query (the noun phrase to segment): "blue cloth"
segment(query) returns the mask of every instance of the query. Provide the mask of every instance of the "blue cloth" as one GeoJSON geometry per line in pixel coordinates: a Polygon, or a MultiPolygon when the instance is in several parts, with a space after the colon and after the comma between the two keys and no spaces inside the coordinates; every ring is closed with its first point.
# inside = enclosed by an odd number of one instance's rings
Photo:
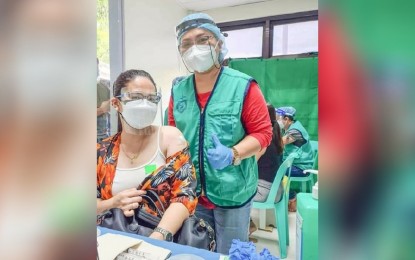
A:
{"type": "MultiPolygon", "coordinates": [[[[293,177],[305,177],[309,176],[310,173],[308,173],[304,174],[302,169],[296,166],[292,165],[291,168],[291,172],[290,176],[293,177]]],[[[288,173],[289,169],[287,169],[286,176],[288,176],[288,173]]]]}
{"type": "MultiPolygon", "coordinates": [[[[309,176],[310,173],[304,174],[302,169],[301,169],[296,166],[292,165],[291,168],[291,172],[290,176],[293,177],[305,177],[309,176]]],[[[296,192],[290,189],[289,195],[289,199],[294,199],[296,196],[296,192]]],[[[287,169],[286,176],[288,176],[288,170],[290,169],[287,169]]]]}
{"type": "Polygon", "coordinates": [[[219,62],[222,62],[228,51],[225,44],[225,37],[220,31],[219,27],[216,26],[216,24],[207,23],[201,23],[196,20],[199,19],[207,19],[213,22],[214,23],[213,18],[208,15],[204,13],[194,13],[188,15],[182,19],[183,20],[179,23],[181,24],[185,22],[193,20],[195,21],[194,23],[189,25],[185,30],[178,32],[179,34],[177,36],[177,41],[180,42],[183,35],[188,31],[195,28],[198,28],[210,31],[215,37],[216,39],[221,41],[224,44],[222,44],[220,53],[218,58],[219,62]]]}
{"type": "Polygon", "coordinates": [[[231,246],[233,239],[239,239],[243,241],[248,241],[250,214],[252,205],[252,201],[239,208],[234,208],[228,209],[216,207],[215,209],[207,209],[199,204],[197,205],[195,215],[200,218],[202,218],[210,224],[214,228],[216,237],[216,252],[227,255],[231,246]]]}
{"type": "Polygon", "coordinates": [[[256,246],[251,242],[242,242],[238,239],[233,239],[231,247],[229,251],[229,259],[232,260],[279,260],[276,257],[271,255],[268,249],[265,248],[259,253],[256,252],[256,246]]]}
{"type": "Polygon", "coordinates": [[[296,112],[296,109],[293,107],[281,107],[276,109],[276,113],[282,116],[289,116],[294,117],[296,112]]]}
{"type": "Polygon", "coordinates": [[[210,149],[208,149],[207,153],[207,157],[209,162],[214,169],[219,170],[223,169],[228,166],[232,164],[233,158],[233,154],[232,149],[225,146],[221,144],[215,133],[213,136],[212,134],[212,140],[215,147],[216,148],[210,149]]]}

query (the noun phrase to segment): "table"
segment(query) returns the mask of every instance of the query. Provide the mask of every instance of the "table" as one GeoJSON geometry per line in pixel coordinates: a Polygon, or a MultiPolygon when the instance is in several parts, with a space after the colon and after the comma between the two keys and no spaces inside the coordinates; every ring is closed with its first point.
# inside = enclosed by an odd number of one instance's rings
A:
{"type": "Polygon", "coordinates": [[[207,260],[220,260],[220,254],[218,253],[211,252],[207,250],[200,249],[192,247],[165,241],[157,240],[150,238],[134,234],[128,233],[123,232],[102,227],[97,227],[101,231],[101,235],[108,233],[118,234],[127,236],[143,240],[151,244],[165,248],[171,251],[171,256],[182,254],[192,254],[197,255],[207,260]]]}

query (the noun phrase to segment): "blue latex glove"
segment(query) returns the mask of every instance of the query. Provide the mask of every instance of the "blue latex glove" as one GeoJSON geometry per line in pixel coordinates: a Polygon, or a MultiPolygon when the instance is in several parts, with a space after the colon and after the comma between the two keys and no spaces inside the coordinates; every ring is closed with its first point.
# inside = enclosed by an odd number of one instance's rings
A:
{"type": "Polygon", "coordinates": [[[260,252],[259,256],[260,258],[258,259],[265,260],[278,260],[279,258],[274,257],[276,256],[271,255],[270,251],[266,248],[265,248],[260,252]]]}
{"type": "Polygon", "coordinates": [[[278,260],[280,259],[276,257],[271,255],[268,249],[264,248],[260,254],[256,253],[256,246],[251,242],[242,242],[238,239],[233,239],[232,242],[231,247],[229,251],[229,259],[232,260],[278,260]]]}
{"type": "Polygon", "coordinates": [[[232,242],[231,247],[229,251],[229,259],[232,260],[258,260],[258,256],[256,253],[256,249],[255,245],[251,242],[242,242],[238,239],[233,239],[232,242]]]}
{"type": "Polygon", "coordinates": [[[214,169],[219,170],[220,170],[232,164],[233,158],[233,154],[232,149],[225,146],[221,144],[216,134],[212,134],[212,140],[215,148],[211,149],[208,149],[207,153],[207,157],[210,164],[214,169]]]}

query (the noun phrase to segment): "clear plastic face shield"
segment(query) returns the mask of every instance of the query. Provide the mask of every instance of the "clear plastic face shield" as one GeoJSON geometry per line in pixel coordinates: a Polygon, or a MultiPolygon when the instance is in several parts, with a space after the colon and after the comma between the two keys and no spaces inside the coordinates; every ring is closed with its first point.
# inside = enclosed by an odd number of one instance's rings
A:
{"type": "MultiPolygon", "coordinates": [[[[175,29],[176,39],[176,44],[180,58],[182,61],[188,72],[200,71],[195,68],[194,64],[189,64],[189,56],[193,55],[189,53],[194,51],[194,55],[200,56],[200,59],[202,55],[209,56],[213,64],[216,68],[220,68],[224,56],[227,52],[223,38],[225,37],[222,34],[218,39],[216,33],[212,32],[208,27],[212,26],[212,27],[219,31],[217,25],[210,19],[201,18],[199,19],[194,19],[180,23],[175,29]],[[199,28],[208,31],[209,33],[205,35],[201,35],[196,38],[191,40],[187,39],[182,39],[183,35],[190,30],[195,28],[199,28]],[[214,34],[214,36],[209,34],[214,34]],[[218,47],[220,49],[218,52],[218,47]]],[[[201,60],[197,61],[197,57],[194,62],[201,62],[201,60]]],[[[207,67],[202,65],[202,68],[207,67]]]]}
{"type": "Polygon", "coordinates": [[[202,19],[195,19],[183,22],[177,26],[176,25],[175,32],[177,42],[177,46],[179,46],[179,39],[180,41],[179,36],[181,36],[187,31],[191,29],[200,27],[200,25],[205,24],[210,24],[214,26],[216,26],[216,25],[212,20],[208,19],[200,18],[202,19]]]}
{"type": "MultiPolygon", "coordinates": [[[[203,50],[207,50],[212,46],[209,46],[210,40],[214,38],[214,36],[208,35],[202,35],[198,37],[193,41],[189,40],[183,40],[179,43],[178,44],[178,50],[180,54],[184,54],[185,53],[194,46],[199,49],[203,51],[203,50]]],[[[219,42],[220,41],[218,41],[215,46],[215,49],[219,42]]]]}

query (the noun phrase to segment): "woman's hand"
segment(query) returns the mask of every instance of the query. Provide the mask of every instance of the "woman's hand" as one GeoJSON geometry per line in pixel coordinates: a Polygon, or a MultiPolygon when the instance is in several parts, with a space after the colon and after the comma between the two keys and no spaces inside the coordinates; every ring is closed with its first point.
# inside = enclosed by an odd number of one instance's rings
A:
{"type": "Polygon", "coordinates": [[[142,199],[141,195],[147,194],[145,193],[147,192],[142,190],[138,190],[135,188],[130,188],[132,189],[125,190],[119,193],[112,198],[113,202],[112,201],[113,208],[119,208],[124,211],[123,212],[126,217],[130,217],[134,215],[134,209],[137,209],[142,201],[142,199]]]}

